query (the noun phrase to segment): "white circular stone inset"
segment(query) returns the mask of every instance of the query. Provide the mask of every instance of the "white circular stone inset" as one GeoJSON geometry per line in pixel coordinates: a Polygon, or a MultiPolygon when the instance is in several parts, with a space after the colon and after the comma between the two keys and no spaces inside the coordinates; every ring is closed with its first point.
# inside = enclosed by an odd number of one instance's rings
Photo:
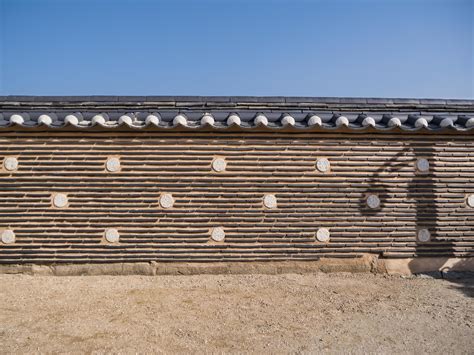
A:
{"type": "Polygon", "coordinates": [[[277,207],[277,200],[275,195],[271,194],[266,194],[263,199],[263,203],[266,208],[273,209],[277,207]]]}
{"type": "Polygon", "coordinates": [[[366,201],[369,208],[374,209],[379,208],[380,206],[380,200],[378,196],[373,194],[367,197],[367,201],[366,201]]]}
{"type": "Polygon", "coordinates": [[[159,201],[161,207],[166,209],[169,208],[173,207],[174,203],[174,199],[172,195],[167,193],[161,195],[159,201]]]}
{"type": "Polygon", "coordinates": [[[11,244],[15,242],[15,233],[12,231],[14,230],[6,229],[1,234],[1,239],[2,243],[7,244],[11,244]]]}
{"type": "Polygon", "coordinates": [[[428,160],[423,158],[421,158],[417,160],[416,165],[417,170],[421,172],[425,172],[429,171],[429,167],[430,168],[428,160]]]}
{"type": "Polygon", "coordinates": [[[325,158],[319,158],[316,163],[316,167],[318,171],[322,172],[326,172],[329,171],[330,167],[330,162],[325,158]]]}
{"type": "Polygon", "coordinates": [[[110,172],[116,172],[120,170],[120,162],[119,158],[113,157],[111,158],[109,158],[106,162],[106,170],[110,172]]]}
{"type": "Polygon", "coordinates": [[[224,241],[225,237],[225,232],[223,227],[216,227],[211,230],[211,238],[215,241],[219,242],[224,241]]]}
{"type": "Polygon", "coordinates": [[[106,229],[104,235],[106,240],[111,243],[115,243],[119,241],[120,236],[118,230],[114,228],[108,228],[110,229],[106,229]]]}
{"type": "Polygon", "coordinates": [[[330,237],[330,231],[326,228],[319,228],[316,234],[316,239],[321,242],[325,242],[329,241],[330,237]]]}
{"type": "Polygon", "coordinates": [[[217,172],[220,172],[225,171],[227,163],[226,162],[224,158],[215,158],[212,162],[212,169],[217,172]]]}
{"type": "Polygon", "coordinates": [[[53,203],[54,207],[61,208],[66,207],[68,203],[68,200],[67,195],[60,193],[56,193],[58,194],[53,195],[53,203]]]}
{"type": "Polygon", "coordinates": [[[420,229],[418,232],[417,239],[418,237],[418,241],[423,242],[427,242],[431,239],[431,235],[428,229],[420,229]]]}
{"type": "Polygon", "coordinates": [[[3,165],[6,170],[11,171],[17,170],[18,166],[18,162],[17,158],[13,157],[6,157],[4,160],[3,165]]]}
{"type": "Polygon", "coordinates": [[[472,195],[468,195],[467,200],[467,205],[470,207],[474,207],[474,194],[470,194],[472,195]]]}

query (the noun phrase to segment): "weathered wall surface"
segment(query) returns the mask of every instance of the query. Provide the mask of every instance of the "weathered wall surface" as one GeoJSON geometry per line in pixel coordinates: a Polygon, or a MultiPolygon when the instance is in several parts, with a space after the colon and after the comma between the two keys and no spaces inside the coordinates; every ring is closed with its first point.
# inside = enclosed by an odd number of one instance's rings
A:
{"type": "Polygon", "coordinates": [[[167,261],[313,260],[322,257],[353,257],[368,253],[379,253],[386,257],[407,258],[417,256],[474,257],[474,210],[466,201],[474,191],[474,142],[471,137],[460,135],[313,133],[149,133],[112,132],[102,133],[37,133],[5,132],[0,139],[0,234],[10,230],[10,243],[0,243],[0,263],[25,263],[167,261]],[[226,160],[225,171],[215,172],[211,163],[217,156],[226,160]],[[210,239],[212,228],[222,227],[225,239],[219,242],[210,239]],[[109,158],[119,158],[119,171],[107,172],[106,163],[109,158]],[[368,208],[366,199],[372,193],[380,198],[380,208],[368,208]],[[326,172],[318,171],[316,161],[320,158],[327,158],[331,168],[326,172]],[[265,208],[263,200],[268,193],[276,197],[276,208],[265,208]],[[65,207],[53,207],[55,194],[64,194],[67,200],[65,207]],[[104,236],[107,229],[117,229],[118,242],[108,242],[104,236]],[[171,194],[173,207],[165,208],[159,203],[162,194],[171,194]],[[328,242],[317,241],[316,234],[323,227],[331,234],[328,242]],[[418,171],[415,164],[419,158],[429,160],[429,171],[418,171]],[[431,239],[424,243],[417,239],[419,229],[428,229],[431,239]],[[18,166],[11,171],[5,167],[5,158],[17,158],[18,166]]]}

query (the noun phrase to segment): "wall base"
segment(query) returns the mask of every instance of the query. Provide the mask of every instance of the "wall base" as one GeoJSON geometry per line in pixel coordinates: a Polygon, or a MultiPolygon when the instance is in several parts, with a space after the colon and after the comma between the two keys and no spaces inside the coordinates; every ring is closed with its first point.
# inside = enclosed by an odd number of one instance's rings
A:
{"type": "Polygon", "coordinates": [[[400,259],[382,259],[375,255],[367,254],[361,257],[344,259],[336,258],[322,258],[316,261],[253,262],[192,263],[140,262],[135,263],[71,264],[44,265],[24,264],[0,265],[0,274],[21,274],[67,276],[98,275],[183,275],[206,274],[272,274],[295,273],[330,272],[350,272],[354,273],[367,272],[396,275],[410,275],[423,273],[460,272],[474,272],[474,258],[432,258],[424,257],[400,259]]]}
{"type": "Polygon", "coordinates": [[[441,272],[474,272],[474,257],[466,258],[457,258],[435,257],[419,257],[417,258],[391,259],[378,259],[379,268],[384,269],[387,274],[406,275],[441,272]]]}

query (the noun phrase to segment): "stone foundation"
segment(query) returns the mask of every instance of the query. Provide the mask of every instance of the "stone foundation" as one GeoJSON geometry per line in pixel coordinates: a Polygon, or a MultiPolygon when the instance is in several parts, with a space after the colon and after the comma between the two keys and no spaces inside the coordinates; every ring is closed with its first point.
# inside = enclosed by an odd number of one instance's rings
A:
{"type": "Polygon", "coordinates": [[[273,274],[296,273],[331,272],[350,272],[354,273],[365,272],[394,275],[403,275],[407,276],[426,273],[474,272],[474,258],[416,258],[394,259],[382,259],[374,255],[367,254],[359,258],[322,258],[316,261],[251,262],[194,263],[139,262],[133,263],[73,264],[42,265],[24,264],[0,265],[0,274],[24,274],[48,276],[79,276],[118,275],[184,275],[207,274],[273,274]]]}

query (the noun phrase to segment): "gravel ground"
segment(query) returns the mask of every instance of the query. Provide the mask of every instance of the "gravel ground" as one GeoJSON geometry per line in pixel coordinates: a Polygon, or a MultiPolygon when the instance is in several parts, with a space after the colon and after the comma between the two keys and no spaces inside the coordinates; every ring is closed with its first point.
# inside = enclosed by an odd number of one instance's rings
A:
{"type": "Polygon", "coordinates": [[[48,277],[20,275],[0,275],[0,353],[145,353],[158,352],[173,353],[206,352],[296,353],[323,352],[456,353],[474,353],[474,280],[445,280],[422,278],[406,278],[360,274],[319,274],[250,275],[142,276],[122,276],[48,277]]]}

